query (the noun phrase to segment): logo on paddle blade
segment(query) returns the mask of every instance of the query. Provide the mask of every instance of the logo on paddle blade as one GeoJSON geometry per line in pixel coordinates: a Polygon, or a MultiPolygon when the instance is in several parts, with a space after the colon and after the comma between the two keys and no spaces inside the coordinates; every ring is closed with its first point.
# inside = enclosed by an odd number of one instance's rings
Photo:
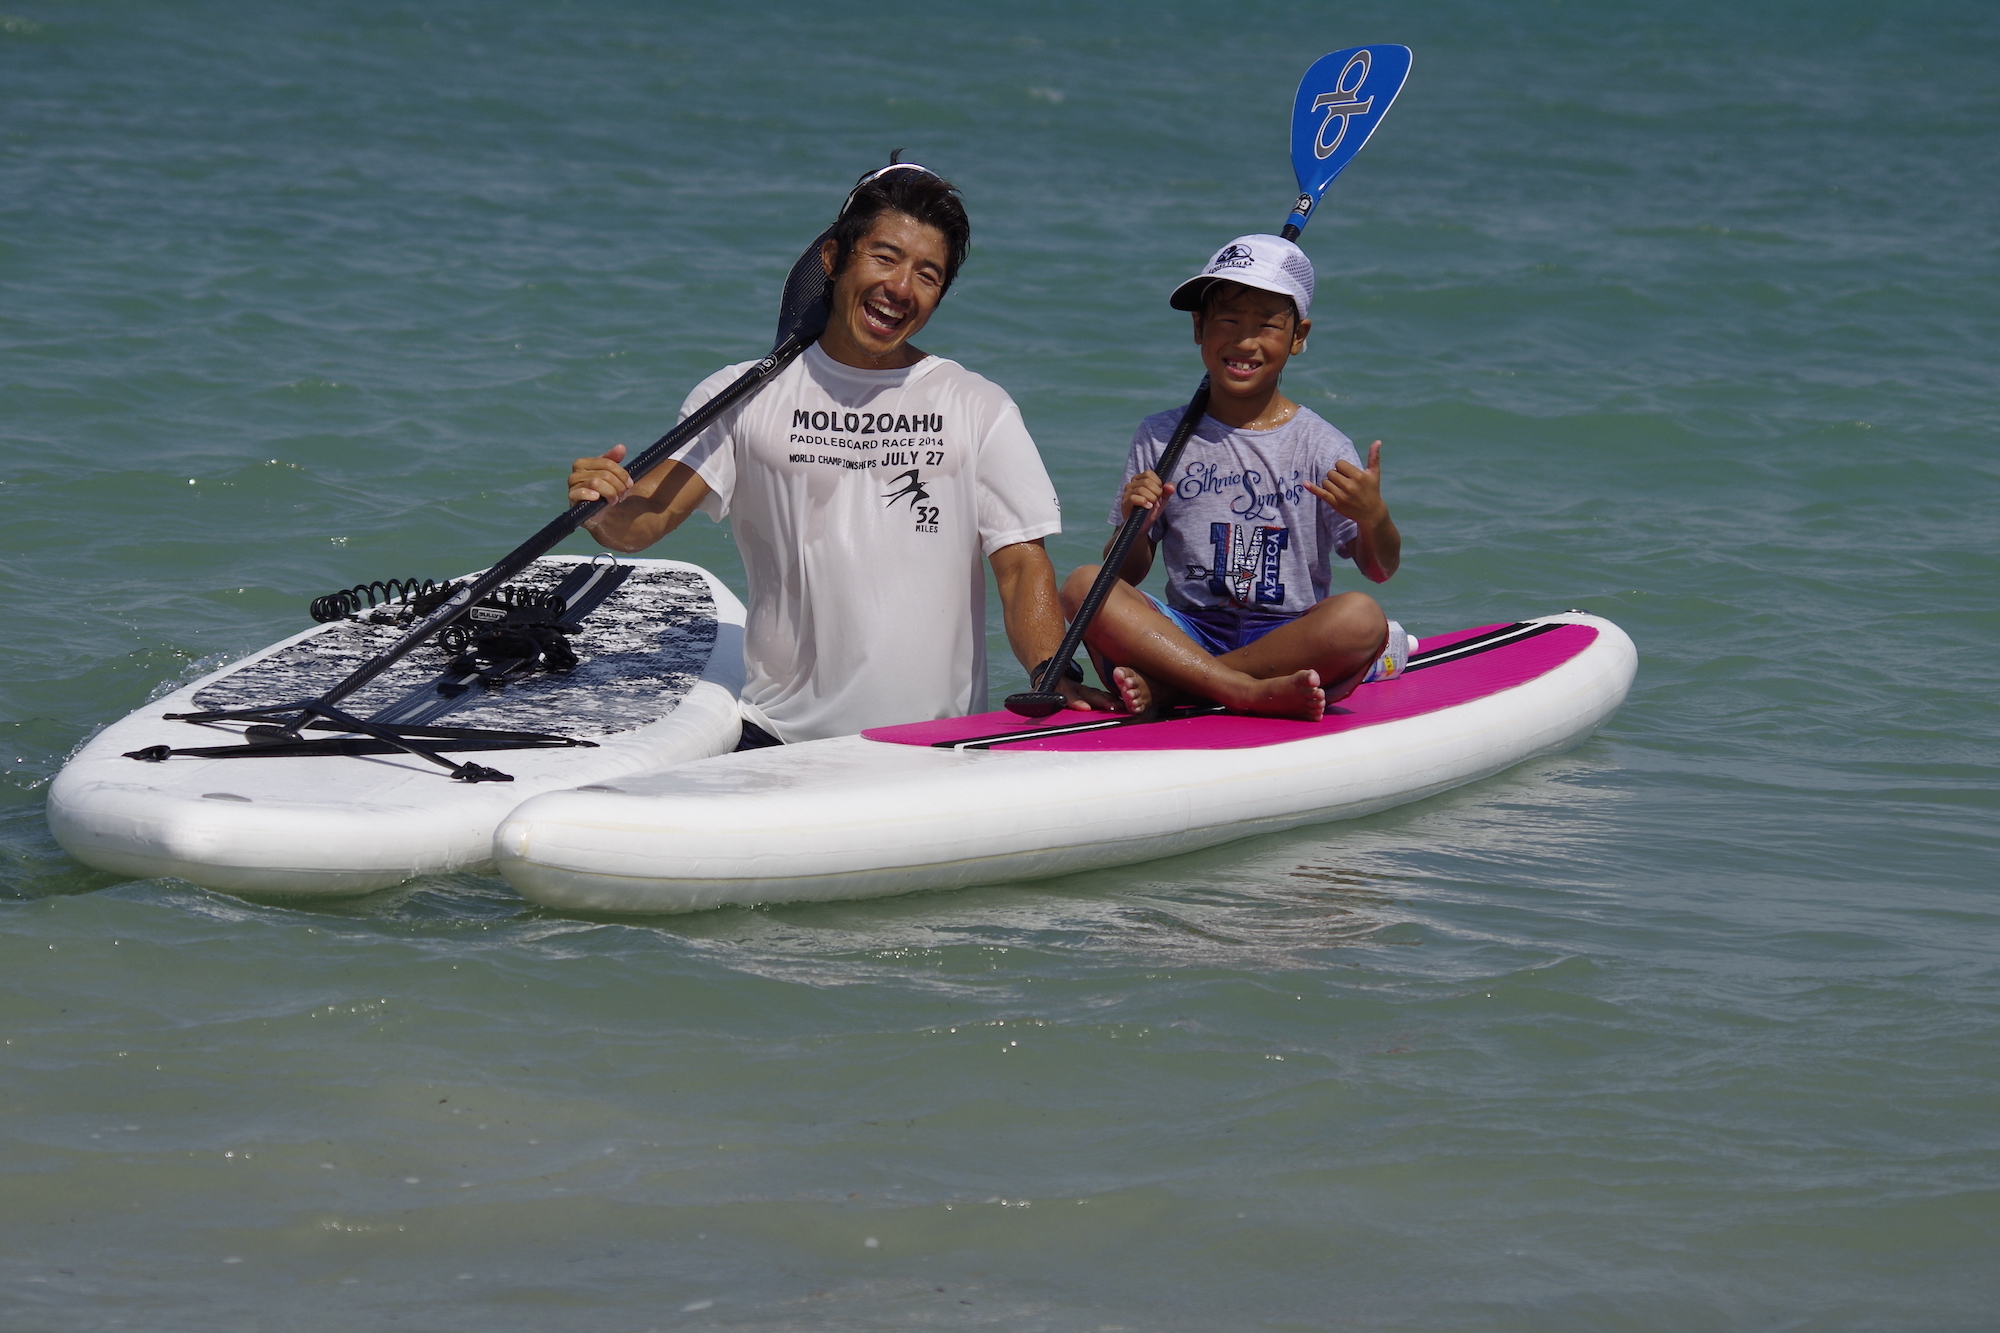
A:
{"type": "Polygon", "coordinates": [[[1324,111],[1325,115],[1319,126],[1313,145],[1316,158],[1324,160],[1337,150],[1347,131],[1351,117],[1366,116],[1373,107],[1374,97],[1356,100],[1356,94],[1367,78],[1371,63],[1370,52],[1361,48],[1348,60],[1336,78],[1334,90],[1317,96],[1312,105],[1314,111],[1324,111]],[[1330,143],[1326,137],[1328,129],[1334,127],[1337,120],[1338,126],[1330,143]],[[1355,74],[1350,83],[1349,74],[1355,74]]]}

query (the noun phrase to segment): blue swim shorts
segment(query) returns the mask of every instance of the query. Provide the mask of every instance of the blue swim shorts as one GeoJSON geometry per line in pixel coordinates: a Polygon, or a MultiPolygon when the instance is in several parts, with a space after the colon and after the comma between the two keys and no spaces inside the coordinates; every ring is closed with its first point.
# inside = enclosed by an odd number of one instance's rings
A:
{"type": "MultiPolygon", "coordinates": [[[[1240,612],[1232,609],[1180,611],[1168,606],[1150,594],[1141,592],[1148,601],[1212,657],[1254,642],[1297,617],[1240,612]]],[[[1408,634],[1398,622],[1390,619],[1388,640],[1382,656],[1363,677],[1363,684],[1386,680],[1402,674],[1418,647],[1418,640],[1408,634]]]]}
{"type": "Polygon", "coordinates": [[[1169,606],[1150,594],[1141,592],[1148,601],[1203,650],[1215,657],[1255,642],[1273,630],[1291,621],[1295,616],[1247,613],[1225,608],[1212,611],[1181,611],[1169,606]]]}

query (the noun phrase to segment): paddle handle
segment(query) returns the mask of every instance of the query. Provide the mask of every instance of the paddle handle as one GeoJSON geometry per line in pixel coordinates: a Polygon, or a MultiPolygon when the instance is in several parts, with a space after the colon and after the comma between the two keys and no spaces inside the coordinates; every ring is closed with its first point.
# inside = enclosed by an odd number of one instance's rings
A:
{"type": "MultiPolygon", "coordinates": [[[[361,666],[312,703],[330,706],[358,691],[462,615],[474,603],[524,570],[527,566],[561,542],[609,503],[601,499],[577,502],[453,596],[395,644],[361,666]]],[[[635,480],[645,477],[713,423],[718,417],[781,371],[817,339],[819,330],[800,330],[781,342],[773,351],[636,457],[626,470],[635,480]]]]}
{"type": "MultiPolygon", "coordinates": [[[[1149,519],[1149,511],[1136,509],[1127,516],[1114,539],[1097,576],[1069,626],[1059,648],[1035,685],[1037,694],[1052,694],[1081,642],[1085,632],[1118,580],[1125,560],[1149,519]]],[[[1209,398],[1209,378],[1204,376],[1152,471],[1163,477],[1170,475],[1205,412],[1209,398]]]]}

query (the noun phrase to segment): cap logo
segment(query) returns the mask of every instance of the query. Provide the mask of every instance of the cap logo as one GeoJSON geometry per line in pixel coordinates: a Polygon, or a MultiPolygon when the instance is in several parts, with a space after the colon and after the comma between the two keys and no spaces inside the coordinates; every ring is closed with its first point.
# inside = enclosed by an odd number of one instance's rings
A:
{"type": "Polygon", "coordinates": [[[1256,261],[1254,256],[1248,247],[1233,243],[1216,254],[1208,269],[1212,273],[1226,269],[1236,269],[1253,267],[1256,261]]]}

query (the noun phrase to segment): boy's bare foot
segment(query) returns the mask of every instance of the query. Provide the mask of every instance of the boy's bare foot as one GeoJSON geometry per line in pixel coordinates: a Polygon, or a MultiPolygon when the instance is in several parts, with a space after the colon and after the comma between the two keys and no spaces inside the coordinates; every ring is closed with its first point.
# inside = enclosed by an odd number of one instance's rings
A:
{"type": "Polygon", "coordinates": [[[1150,716],[1155,708],[1156,695],[1151,682],[1140,673],[1130,667],[1118,667],[1113,670],[1113,682],[1117,688],[1125,711],[1138,716],[1150,716]]]}
{"type": "Polygon", "coordinates": [[[1324,716],[1326,700],[1317,671],[1305,669],[1267,680],[1251,680],[1239,697],[1225,701],[1231,708],[1258,715],[1318,721],[1324,716]]]}

